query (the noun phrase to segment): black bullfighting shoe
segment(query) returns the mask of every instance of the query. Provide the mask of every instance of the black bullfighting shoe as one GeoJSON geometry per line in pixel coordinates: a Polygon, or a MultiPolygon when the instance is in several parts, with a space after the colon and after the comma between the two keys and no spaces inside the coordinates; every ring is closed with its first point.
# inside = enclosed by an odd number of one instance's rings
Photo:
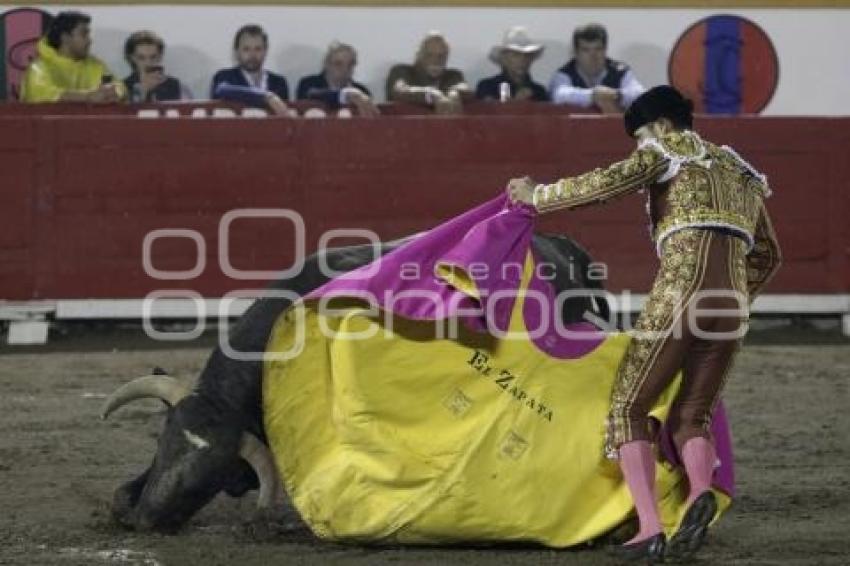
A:
{"type": "Polygon", "coordinates": [[[702,544],[706,535],[708,526],[717,512],[717,502],[713,491],[706,491],[696,498],[687,511],[677,532],[672,537],[667,552],[672,559],[689,558],[697,552],[702,544]]]}
{"type": "Polygon", "coordinates": [[[623,561],[644,561],[648,564],[661,563],[664,561],[664,557],[666,545],[666,538],[663,532],[639,542],[630,544],[615,545],[609,547],[609,554],[623,561]]]}

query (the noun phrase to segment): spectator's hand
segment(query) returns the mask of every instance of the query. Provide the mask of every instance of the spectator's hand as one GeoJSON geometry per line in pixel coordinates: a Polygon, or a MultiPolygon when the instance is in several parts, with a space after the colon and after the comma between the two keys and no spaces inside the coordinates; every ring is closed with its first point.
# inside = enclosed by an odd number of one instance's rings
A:
{"type": "Polygon", "coordinates": [[[462,104],[460,92],[454,90],[449,93],[449,95],[445,95],[437,89],[433,89],[438,93],[433,95],[435,100],[434,107],[437,114],[462,114],[462,104]]]}
{"type": "Polygon", "coordinates": [[[533,200],[534,190],[536,183],[529,177],[524,177],[522,178],[515,178],[510,180],[507,186],[507,190],[509,198],[512,203],[520,202],[534,206],[533,200]]]}
{"type": "Polygon", "coordinates": [[[120,96],[117,85],[113,83],[109,83],[98,86],[100,87],[91,91],[86,95],[87,102],[98,104],[112,103],[120,100],[120,96]]]}
{"type": "Polygon", "coordinates": [[[454,103],[445,96],[441,94],[439,98],[435,97],[434,102],[434,109],[437,114],[451,114],[455,113],[454,103]]]}
{"type": "Polygon", "coordinates": [[[266,101],[267,105],[274,115],[281,116],[289,116],[289,109],[287,105],[280,97],[270,91],[266,96],[266,101]]]}
{"type": "Polygon", "coordinates": [[[359,116],[370,117],[376,117],[380,115],[380,111],[368,95],[356,88],[349,87],[345,89],[345,101],[355,107],[359,116]]]}
{"type": "Polygon", "coordinates": [[[143,99],[147,98],[147,94],[156,88],[165,81],[165,76],[162,67],[155,67],[141,69],[139,79],[143,99]]]}
{"type": "Polygon", "coordinates": [[[618,103],[611,103],[606,101],[597,105],[601,112],[605,114],[622,114],[623,110],[618,103]]]}
{"type": "Polygon", "coordinates": [[[533,96],[533,92],[530,88],[526,87],[522,87],[516,92],[514,96],[514,100],[530,100],[533,96]]]}
{"type": "Polygon", "coordinates": [[[620,95],[619,90],[604,86],[598,86],[593,88],[592,99],[594,103],[604,113],[619,113],[623,111],[620,105],[620,95]]]}
{"type": "Polygon", "coordinates": [[[618,90],[604,86],[597,86],[593,88],[592,97],[594,103],[607,102],[617,102],[619,98],[619,94],[618,90]]]}

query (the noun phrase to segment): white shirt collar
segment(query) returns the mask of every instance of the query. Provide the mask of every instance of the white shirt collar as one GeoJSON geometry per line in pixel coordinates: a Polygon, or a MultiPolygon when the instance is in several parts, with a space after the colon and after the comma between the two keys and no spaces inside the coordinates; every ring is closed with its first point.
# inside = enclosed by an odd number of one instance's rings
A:
{"type": "Polygon", "coordinates": [[[246,82],[249,86],[263,90],[268,90],[268,71],[264,69],[261,69],[260,74],[260,84],[255,84],[254,80],[251,74],[246,71],[240,67],[240,70],[245,78],[246,82]]]}

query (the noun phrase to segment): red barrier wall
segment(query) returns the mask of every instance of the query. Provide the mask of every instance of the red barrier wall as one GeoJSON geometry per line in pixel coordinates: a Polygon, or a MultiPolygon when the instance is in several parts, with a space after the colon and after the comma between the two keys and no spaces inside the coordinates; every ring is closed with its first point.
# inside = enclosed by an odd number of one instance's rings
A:
{"type": "MultiPolygon", "coordinates": [[[[141,297],[155,289],[193,289],[208,297],[264,283],[229,279],[219,267],[219,220],[231,209],[264,207],[293,209],[305,218],[308,254],[324,231],[333,228],[369,228],[385,240],[427,228],[498,194],[508,178],[528,174],[541,181],[579,172],[624,156],[632,147],[618,118],[539,115],[440,117],[387,117],[375,120],[201,119],[139,119],[133,116],[15,115],[7,110],[0,114],[0,299],[118,298],[141,297]],[[144,234],[159,228],[181,228],[199,231],[206,244],[206,267],[198,277],[185,281],[158,281],[147,276],[141,263],[144,234]]],[[[768,292],[850,293],[850,192],[844,185],[850,177],[850,118],[761,118],[703,118],[696,124],[709,140],[730,144],[768,175],[775,194],[769,203],[787,262],[768,292]]],[[[656,265],[646,226],[642,196],[633,195],[603,207],[556,212],[541,218],[541,230],[569,233],[609,266],[611,290],[647,291],[656,265]]],[[[242,220],[234,221],[229,241],[231,263],[239,269],[277,269],[286,267],[294,256],[292,228],[285,220],[242,220]]],[[[185,238],[160,239],[152,247],[153,265],[162,270],[191,269],[195,263],[195,243],[185,238]]]]}

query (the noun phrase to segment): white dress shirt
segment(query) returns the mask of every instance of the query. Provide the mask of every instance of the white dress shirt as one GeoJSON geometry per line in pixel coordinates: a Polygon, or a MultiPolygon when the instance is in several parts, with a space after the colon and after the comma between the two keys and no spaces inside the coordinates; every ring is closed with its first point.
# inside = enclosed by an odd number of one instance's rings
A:
{"type": "MultiPolygon", "coordinates": [[[[606,68],[597,77],[588,77],[579,71],[586,84],[591,85],[590,88],[585,88],[574,86],[569,75],[560,71],[555,72],[550,82],[549,90],[552,101],[557,104],[568,104],[585,108],[593,105],[593,87],[600,85],[608,73],[606,68]]],[[[638,81],[633,71],[629,69],[622,78],[619,89],[621,97],[619,103],[626,109],[645,89],[638,81]]]]}

